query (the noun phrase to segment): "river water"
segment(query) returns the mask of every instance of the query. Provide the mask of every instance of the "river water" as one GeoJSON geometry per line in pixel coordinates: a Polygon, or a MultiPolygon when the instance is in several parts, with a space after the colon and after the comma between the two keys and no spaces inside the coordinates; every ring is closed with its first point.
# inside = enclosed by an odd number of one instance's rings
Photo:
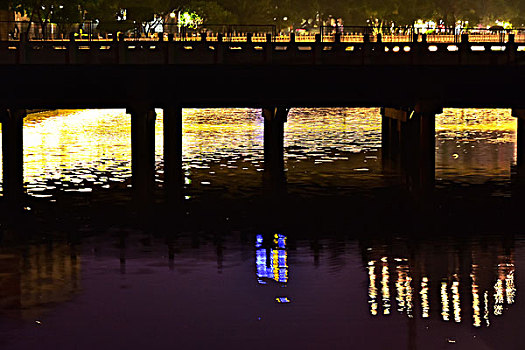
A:
{"type": "MultiPolygon", "coordinates": [[[[63,349],[172,347],[187,349],[224,348],[318,348],[481,349],[521,349],[524,303],[519,292],[525,269],[525,244],[520,227],[503,223],[508,202],[515,198],[516,122],[509,110],[447,109],[436,120],[436,190],[440,215],[462,219],[461,230],[442,224],[446,217],[437,216],[432,226],[412,227],[418,212],[403,204],[398,196],[405,193],[402,177],[382,169],[380,123],[379,109],[293,109],[285,128],[285,172],[290,203],[315,207],[308,211],[265,209],[263,218],[239,220],[235,217],[251,210],[254,199],[263,195],[263,121],[259,109],[186,109],[183,114],[183,158],[185,173],[184,194],[188,224],[179,227],[178,216],[162,220],[162,224],[131,225],[117,219],[74,212],[75,219],[40,209],[52,207],[72,214],[78,198],[90,202],[91,195],[102,194],[112,204],[112,193],[125,193],[130,187],[130,119],[123,110],[52,111],[29,115],[24,124],[25,181],[30,200],[24,216],[32,225],[3,224],[0,245],[0,348],[5,349],[63,349]],[[381,215],[370,211],[369,203],[381,202],[381,215]],[[336,211],[325,207],[342,198],[336,211]],[[491,210],[481,211],[481,203],[491,210]]],[[[157,185],[162,189],[162,111],[158,109],[156,131],[157,185]]]]}

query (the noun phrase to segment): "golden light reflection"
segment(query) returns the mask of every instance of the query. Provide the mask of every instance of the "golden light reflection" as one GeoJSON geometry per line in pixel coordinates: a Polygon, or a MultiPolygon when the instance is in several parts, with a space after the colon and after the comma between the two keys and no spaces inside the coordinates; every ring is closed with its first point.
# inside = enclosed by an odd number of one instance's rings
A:
{"type": "MultiPolygon", "coordinates": [[[[30,195],[46,197],[52,196],[48,192],[60,187],[67,191],[91,191],[95,185],[105,188],[114,183],[125,183],[131,176],[130,159],[131,155],[130,116],[122,109],[109,110],[58,110],[29,115],[25,120],[24,131],[24,143],[25,179],[30,195]]],[[[188,178],[203,177],[192,183],[186,178],[189,187],[197,187],[203,184],[214,186],[224,171],[231,175],[234,170],[255,170],[251,179],[245,172],[241,178],[243,186],[260,180],[256,172],[263,171],[263,122],[260,109],[183,109],[183,155],[185,172],[188,178]],[[229,163],[219,164],[220,160],[227,158],[229,163]]],[[[285,147],[293,148],[293,152],[285,152],[285,158],[297,164],[316,153],[316,164],[332,163],[336,160],[345,158],[344,154],[327,154],[326,148],[353,153],[373,150],[380,146],[380,132],[381,118],[378,108],[298,108],[292,110],[285,126],[285,147]]],[[[496,166],[485,158],[494,155],[493,151],[484,149],[474,155],[471,151],[481,147],[478,138],[473,132],[491,133],[484,139],[500,145],[498,153],[506,152],[507,145],[515,139],[516,123],[509,110],[489,109],[447,109],[435,120],[439,140],[468,140],[469,144],[464,145],[450,153],[438,151],[436,162],[436,173],[438,177],[465,173],[474,174],[509,175],[507,157],[499,157],[496,166]],[[450,157],[452,153],[459,156],[455,159],[450,157]]],[[[156,161],[160,164],[163,158],[163,112],[158,108],[155,129],[156,161]]],[[[304,180],[304,171],[287,173],[293,179],[304,180]]],[[[369,169],[374,173],[373,161],[352,169],[369,169]]],[[[230,186],[236,181],[228,181],[230,186]]]]}
{"type": "MultiPolygon", "coordinates": [[[[516,120],[512,115],[511,109],[469,108],[460,109],[450,108],[444,108],[442,114],[436,116],[436,131],[453,131],[457,132],[472,131],[514,131],[516,127],[516,120]]],[[[507,140],[512,140],[511,134],[504,136],[510,138],[507,140]]]]}
{"type": "Polygon", "coordinates": [[[486,325],[488,327],[490,326],[489,313],[489,295],[488,291],[485,291],[484,294],[484,314],[483,318],[485,319],[486,325]]]}
{"type": "Polygon", "coordinates": [[[442,114],[436,116],[437,143],[439,144],[436,155],[436,177],[442,179],[449,179],[453,181],[466,181],[470,183],[483,183],[489,179],[493,179],[499,177],[507,179],[511,176],[509,165],[516,162],[516,118],[512,117],[510,109],[452,109],[448,108],[443,110],[442,114]]]}
{"type": "Polygon", "coordinates": [[[396,258],[393,260],[397,263],[396,270],[397,274],[397,278],[395,284],[397,295],[396,294],[397,308],[398,312],[406,312],[409,317],[412,317],[413,299],[413,290],[411,285],[412,281],[412,277],[410,275],[410,270],[406,258],[396,258]]]}
{"type": "Polygon", "coordinates": [[[382,259],[381,257],[382,265],[382,276],[381,285],[382,295],[383,309],[383,313],[386,315],[390,314],[390,300],[389,277],[389,270],[387,257],[383,257],[382,259]]]}
{"type": "Polygon", "coordinates": [[[459,282],[457,279],[457,275],[454,276],[456,280],[452,282],[451,290],[452,294],[452,300],[454,317],[454,321],[458,323],[461,322],[461,308],[460,301],[459,286],[459,282]]]}
{"type": "Polygon", "coordinates": [[[409,318],[413,317],[412,312],[412,305],[413,307],[412,296],[413,294],[411,284],[412,278],[408,275],[405,282],[406,298],[406,311],[409,318]]]}
{"type": "Polygon", "coordinates": [[[503,312],[504,292],[503,284],[503,280],[499,279],[494,286],[495,293],[494,294],[494,315],[498,316],[502,314],[503,312]]]}
{"type": "Polygon", "coordinates": [[[480,315],[481,313],[480,302],[479,291],[479,287],[476,280],[476,273],[477,265],[472,265],[472,272],[470,276],[472,281],[471,289],[472,297],[473,320],[473,326],[478,327],[482,326],[481,325],[481,319],[480,315]]]}
{"type": "Polygon", "coordinates": [[[378,312],[377,293],[376,281],[375,266],[375,260],[374,262],[373,260],[368,262],[368,267],[369,285],[368,289],[370,309],[370,313],[374,316],[376,316],[378,312]]]}
{"type": "Polygon", "coordinates": [[[421,290],[420,294],[421,296],[422,316],[424,318],[428,318],[429,316],[430,310],[430,306],[428,293],[429,287],[429,282],[428,277],[422,277],[421,286],[421,290]]]}
{"type": "Polygon", "coordinates": [[[405,287],[406,273],[402,267],[401,266],[397,266],[396,271],[397,269],[397,274],[396,287],[397,295],[396,299],[398,306],[397,310],[402,313],[405,309],[405,300],[406,296],[405,287]]]}
{"type": "MultiPolygon", "coordinates": [[[[515,300],[516,289],[514,281],[514,272],[512,269],[507,275],[505,280],[506,284],[506,294],[507,304],[513,304],[515,300]]],[[[514,265],[511,266],[514,267],[514,265]]]]}
{"type": "Polygon", "coordinates": [[[392,257],[385,256],[381,247],[381,255],[369,250],[376,259],[369,259],[367,267],[369,278],[368,294],[371,314],[374,315],[391,313],[390,296],[390,287],[395,288],[395,309],[400,313],[405,313],[409,318],[414,317],[415,305],[421,305],[421,319],[430,319],[432,306],[437,309],[432,313],[437,317],[445,322],[452,321],[457,325],[465,320],[465,314],[472,308],[472,325],[477,328],[491,325],[490,316],[500,316],[507,310],[506,306],[515,303],[516,292],[515,277],[515,268],[512,255],[498,251],[498,255],[492,257],[483,250],[478,252],[478,245],[473,247],[470,272],[461,266],[462,260],[455,256],[446,267],[445,277],[434,287],[439,289],[433,293],[430,272],[437,273],[443,277],[443,269],[416,263],[406,258],[392,257]],[[435,307],[431,304],[431,299],[435,292],[440,292],[440,301],[435,307]],[[381,289],[381,301],[378,300],[378,282],[381,289]],[[383,312],[378,312],[378,307],[383,307],[383,312]],[[439,307],[441,312],[436,312],[439,307]]]}
{"type": "Polygon", "coordinates": [[[449,311],[450,313],[449,304],[449,299],[447,289],[447,282],[442,282],[440,291],[441,297],[442,310],[441,314],[444,321],[448,321],[450,320],[450,316],[449,311]]]}
{"type": "MultiPolygon", "coordinates": [[[[222,153],[226,154],[241,153],[246,153],[251,157],[262,159],[263,133],[264,129],[260,109],[242,109],[223,108],[219,109],[183,109],[183,158],[190,163],[203,165],[222,153]]],[[[162,139],[162,129],[158,129],[158,137],[162,139]]]]}
{"type": "Polygon", "coordinates": [[[54,189],[59,183],[64,187],[84,191],[91,191],[93,185],[105,186],[110,182],[123,182],[131,176],[130,159],[130,118],[125,114],[125,110],[57,110],[34,114],[30,114],[24,121],[24,181],[28,183],[28,193],[37,196],[44,191],[54,189]]]}

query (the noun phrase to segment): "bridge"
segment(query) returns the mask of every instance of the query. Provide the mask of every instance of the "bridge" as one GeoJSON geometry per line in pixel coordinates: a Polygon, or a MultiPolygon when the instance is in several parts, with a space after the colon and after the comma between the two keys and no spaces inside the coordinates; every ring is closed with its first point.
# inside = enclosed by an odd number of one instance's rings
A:
{"type": "Polygon", "coordinates": [[[325,65],[404,65],[474,65],[514,63],[525,55],[525,34],[465,34],[457,35],[439,34],[383,35],[379,34],[285,35],[274,36],[270,34],[262,35],[251,33],[233,36],[211,35],[204,33],[198,36],[188,36],[176,37],[171,34],[165,38],[162,34],[158,39],[148,38],[125,38],[121,36],[115,36],[115,40],[77,40],[73,37],[69,40],[21,40],[0,42],[0,64],[141,64],[193,65],[198,64],[247,64],[258,65],[262,64],[325,65]]]}
{"type": "Polygon", "coordinates": [[[156,39],[128,39],[116,35],[113,40],[22,40],[0,41],[0,74],[5,82],[0,88],[0,98],[3,145],[4,193],[17,202],[23,197],[23,142],[22,127],[26,109],[37,108],[126,108],[131,116],[133,189],[138,198],[149,197],[154,186],[154,132],[155,108],[164,108],[164,178],[169,198],[180,198],[182,183],[182,107],[251,107],[263,109],[266,176],[275,184],[284,179],[283,145],[284,127],[289,109],[293,107],[382,107],[382,143],[385,166],[404,169],[411,186],[431,188],[434,180],[434,117],[445,107],[480,107],[511,108],[518,119],[518,163],[523,164],[525,144],[525,102],[521,88],[525,79],[525,37],[522,33],[504,33],[491,34],[431,35],[420,34],[402,35],[340,34],[305,36],[280,36],[251,34],[230,36],[204,34],[186,37],[163,35],[156,39]]]}

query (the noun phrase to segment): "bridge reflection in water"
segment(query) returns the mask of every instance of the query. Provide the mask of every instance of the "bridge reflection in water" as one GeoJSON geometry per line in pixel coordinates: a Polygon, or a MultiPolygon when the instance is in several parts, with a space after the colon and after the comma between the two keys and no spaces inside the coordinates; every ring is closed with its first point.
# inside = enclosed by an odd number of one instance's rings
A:
{"type": "MultiPolygon", "coordinates": [[[[153,322],[156,332],[176,332],[181,343],[202,344],[205,337],[189,339],[188,331],[193,334],[222,331],[230,325],[243,334],[243,340],[232,346],[246,345],[245,340],[258,338],[267,331],[279,333],[274,338],[294,346],[308,343],[308,337],[296,338],[286,324],[292,324],[299,333],[321,332],[333,335],[340,344],[361,342],[362,332],[373,326],[375,330],[391,328],[401,330],[404,326],[401,317],[408,320],[409,341],[412,345],[437,341],[438,349],[445,336],[470,345],[467,334],[495,337],[488,344],[507,341],[502,339],[520,318],[523,303],[519,295],[520,281],[515,278],[523,264],[514,258],[524,250],[519,237],[484,236],[428,240],[424,238],[381,239],[299,238],[297,231],[290,234],[248,234],[250,240],[230,234],[210,239],[206,235],[177,237],[166,246],[166,239],[129,232],[111,240],[107,237],[87,238],[80,249],[63,244],[37,245],[20,250],[3,248],[0,260],[0,281],[3,287],[0,296],[2,332],[8,335],[14,330],[23,335],[28,330],[12,324],[12,317],[21,318],[32,325],[37,321],[45,325],[38,334],[21,341],[21,345],[48,340],[39,337],[49,331],[64,335],[65,343],[79,341],[65,335],[68,331],[80,336],[83,331],[74,325],[97,321],[98,325],[89,327],[90,339],[100,342],[108,326],[118,333],[133,328],[119,317],[131,318],[144,334],[152,332],[152,320],[164,318],[168,308],[169,322],[153,322]],[[201,324],[202,307],[212,319],[201,324]],[[138,297],[149,306],[144,307],[131,303],[138,297]],[[412,332],[430,326],[433,334],[412,332]],[[175,253],[169,264],[167,250],[175,253]]],[[[399,336],[390,335],[397,349],[405,341],[399,336]]],[[[372,346],[380,340],[374,337],[364,342],[372,346]]]]}

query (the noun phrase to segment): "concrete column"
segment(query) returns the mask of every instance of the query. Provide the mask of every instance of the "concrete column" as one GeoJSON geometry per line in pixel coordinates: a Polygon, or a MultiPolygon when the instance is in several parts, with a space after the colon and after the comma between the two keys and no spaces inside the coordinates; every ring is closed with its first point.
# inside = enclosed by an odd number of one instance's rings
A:
{"type": "Polygon", "coordinates": [[[164,109],[164,118],[163,122],[164,138],[164,184],[166,193],[168,200],[174,202],[181,201],[182,199],[184,180],[184,174],[182,166],[182,108],[177,106],[171,106],[164,109]]]}
{"type": "Polygon", "coordinates": [[[435,115],[442,113],[442,107],[434,101],[420,101],[414,108],[414,118],[418,120],[419,124],[417,132],[418,138],[418,145],[417,149],[418,157],[418,169],[416,183],[418,187],[425,190],[429,190],[434,188],[435,180],[435,115]]]}
{"type": "Polygon", "coordinates": [[[385,171],[398,171],[405,176],[407,184],[410,188],[422,189],[423,188],[433,188],[434,183],[435,161],[435,111],[418,106],[414,109],[404,109],[382,108],[382,115],[383,119],[382,124],[383,165],[385,171]]]}
{"type": "Polygon", "coordinates": [[[76,42],[75,43],[75,38],[74,33],[71,33],[70,38],[70,40],[68,44],[68,49],[66,57],[66,64],[76,64],[77,62],[77,58],[78,46],[76,42]]]}
{"type": "Polygon", "coordinates": [[[135,199],[141,201],[151,198],[153,193],[155,181],[155,126],[156,114],[154,109],[143,105],[138,105],[127,108],[127,113],[131,115],[131,124],[132,182],[132,186],[135,199]]]}
{"type": "Polygon", "coordinates": [[[272,35],[270,34],[266,34],[265,53],[265,63],[272,63],[273,49],[272,35]]]}
{"type": "Polygon", "coordinates": [[[517,145],[517,158],[516,160],[518,168],[522,168],[525,164],[525,109],[512,109],[512,116],[517,117],[517,136],[516,141],[517,145]]]}
{"type": "Polygon", "coordinates": [[[391,142],[391,133],[392,131],[391,118],[385,117],[384,115],[383,108],[381,112],[382,116],[381,137],[382,153],[385,154],[389,154],[391,142]]]}
{"type": "Polygon", "coordinates": [[[389,172],[393,169],[392,159],[393,143],[392,141],[395,126],[392,119],[384,116],[384,109],[381,109],[382,118],[381,135],[381,157],[384,171],[389,172]]]}
{"type": "Polygon", "coordinates": [[[19,202],[23,197],[24,192],[23,181],[23,120],[26,115],[26,111],[18,109],[1,109],[2,135],[3,169],[3,191],[7,200],[11,202],[19,202]]]}
{"type": "Polygon", "coordinates": [[[284,166],[284,124],[287,120],[289,109],[280,107],[275,107],[271,108],[263,108],[262,112],[264,119],[264,150],[265,174],[266,184],[267,184],[276,189],[282,189],[285,183],[284,166]]]}
{"type": "Polygon", "coordinates": [[[407,130],[406,122],[408,118],[408,115],[406,111],[400,109],[386,108],[381,108],[382,122],[382,158],[383,170],[388,173],[399,172],[401,165],[403,152],[402,150],[403,144],[401,140],[405,141],[407,138],[406,134],[407,130]]]}
{"type": "Polygon", "coordinates": [[[435,114],[430,112],[416,114],[416,118],[419,119],[418,123],[419,130],[417,130],[418,138],[417,154],[419,158],[417,162],[418,163],[417,182],[420,187],[429,189],[434,187],[435,181],[435,114]]]}

